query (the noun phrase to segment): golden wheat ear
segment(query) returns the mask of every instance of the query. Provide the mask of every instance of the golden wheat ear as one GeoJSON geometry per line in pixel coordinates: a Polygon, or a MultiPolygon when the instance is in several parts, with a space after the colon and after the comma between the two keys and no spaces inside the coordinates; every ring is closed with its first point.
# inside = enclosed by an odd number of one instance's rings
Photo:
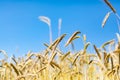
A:
{"type": "Polygon", "coordinates": [[[115,42],[114,40],[111,40],[106,42],[100,47],[104,48],[106,46],[115,42]]]}
{"type": "Polygon", "coordinates": [[[49,62],[51,62],[53,60],[57,53],[55,51],[58,45],[66,35],[67,34],[63,34],[62,36],[57,39],[57,41],[52,50],[52,54],[49,62]]]}
{"type": "Polygon", "coordinates": [[[104,0],[105,2],[110,8],[115,14],[116,12],[116,10],[115,9],[108,0],[104,0]]]}
{"type": "Polygon", "coordinates": [[[10,63],[10,65],[14,70],[14,71],[17,75],[18,77],[20,74],[18,70],[14,65],[15,64],[10,63]]]}
{"type": "Polygon", "coordinates": [[[82,33],[80,31],[76,31],[76,32],[72,34],[72,35],[68,40],[65,45],[66,46],[67,46],[74,40],[80,37],[76,37],[76,35],[82,33]]]}
{"type": "Polygon", "coordinates": [[[95,50],[97,54],[99,59],[101,60],[102,57],[101,56],[96,46],[94,45],[93,45],[95,50]]]}
{"type": "Polygon", "coordinates": [[[102,27],[103,29],[107,21],[110,16],[111,12],[108,12],[105,16],[102,22],[102,27]]]}

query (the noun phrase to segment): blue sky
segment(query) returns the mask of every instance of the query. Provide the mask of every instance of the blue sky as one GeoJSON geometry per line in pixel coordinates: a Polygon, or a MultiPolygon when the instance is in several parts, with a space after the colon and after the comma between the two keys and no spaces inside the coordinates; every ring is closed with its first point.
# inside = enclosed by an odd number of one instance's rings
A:
{"type": "MultiPolygon", "coordinates": [[[[104,17],[108,11],[112,11],[106,5],[103,0],[54,0],[0,0],[0,49],[1,49],[5,50],[8,54],[10,57],[13,53],[17,56],[18,56],[26,54],[29,50],[32,50],[33,52],[37,52],[41,51],[46,48],[43,45],[43,43],[49,43],[49,32],[48,25],[42,22],[38,19],[38,16],[46,16],[50,18],[51,19],[53,35],[53,40],[57,39],[58,33],[58,19],[62,17],[62,25],[61,34],[66,33],[67,33],[66,39],[70,37],[73,32],[80,30],[82,33],[87,35],[87,41],[89,41],[93,44],[95,44],[99,47],[105,42],[112,39],[116,39],[116,37],[115,33],[119,32],[116,20],[116,15],[112,14],[106,24],[104,30],[101,26],[102,21],[104,17]]],[[[118,0],[110,0],[110,1],[116,9],[118,13],[119,15],[120,13],[120,1],[118,0]]],[[[83,43],[79,40],[74,41],[75,45],[75,46],[78,50],[82,49],[83,43]]],[[[63,45],[64,43],[66,40],[63,40],[63,45]]]]}

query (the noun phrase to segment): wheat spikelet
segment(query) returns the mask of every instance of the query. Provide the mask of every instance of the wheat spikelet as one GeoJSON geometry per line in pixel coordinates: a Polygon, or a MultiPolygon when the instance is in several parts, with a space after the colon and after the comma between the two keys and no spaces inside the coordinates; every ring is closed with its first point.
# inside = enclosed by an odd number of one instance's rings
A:
{"type": "Polygon", "coordinates": [[[109,1],[108,0],[104,0],[105,2],[115,14],[116,12],[115,8],[113,8],[113,7],[109,1]]]}
{"type": "Polygon", "coordinates": [[[86,35],[84,33],[83,38],[83,40],[86,41],[86,35]]]}
{"type": "Polygon", "coordinates": [[[36,54],[29,54],[26,59],[25,62],[27,62],[31,57],[35,55],[36,54]]]}
{"type": "Polygon", "coordinates": [[[30,64],[31,62],[32,64],[32,60],[28,60],[28,62],[27,60],[23,66],[22,65],[21,71],[23,71],[25,69],[26,65],[30,64]]]}
{"type": "Polygon", "coordinates": [[[108,12],[104,18],[102,22],[102,27],[103,29],[105,25],[111,13],[112,12],[108,12]]]}
{"type": "Polygon", "coordinates": [[[90,42],[87,42],[84,47],[84,50],[86,50],[90,44],[90,42]]]}
{"type": "Polygon", "coordinates": [[[113,53],[120,53],[120,49],[116,49],[118,50],[114,50],[113,53]]]}
{"type": "Polygon", "coordinates": [[[49,63],[53,66],[55,66],[61,70],[60,66],[56,63],[52,61],[49,63]]]}
{"type": "Polygon", "coordinates": [[[89,65],[93,63],[93,60],[90,60],[88,64],[89,64],[89,65]]]}
{"type": "Polygon", "coordinates": [[[65,45],[66,46],[68,46],[72,41],[73,40],[74,40],[76,35],[82,32],[79,31],[77,31],[74,33],[73,34],[68,40],[65,45]]]}
{"type": "Polygon", "coordinates": [[[41,16],[37,17],[40,18],[38,19],[46,23],[47,24],[49,25],[47,26],[51,26],[51,22],[49,18],[45,16],[41,16]]]}
{"type": "Polygon", "coordinates": [[[77,60],[80,55],[83,55],[87,52],[85,51],[77,53],[77,55],[73,61],[72,65],[74,65],[75,64],[77,60]]]}
{"type": "Polygon", "coordinates": [[[115,73],[115,70],[111,70],[107,75],[109,78],[110,76],[111,75],[115,73]]]}
{"type": "Polygon", "coordinates": [[[110,54],[108,54],[105,58],[105,62],[108,63],[109,63],[110,54]]]}
{"type": "Polygon", "coordinates": [[[10,58],[15,62],[16,65],[17,63],[17,62],[15,58],[14,57],[10,58]]]}
{"type": "MultiPolygon", "coordinates": [[[[51,51],[53,46],[51,46],[50,48],[49,45],[45,43],[43,44],[47,47],[49,47],[49,48],[46,49],[50,49],[51,49],[51,51]]],[[[60,53],[60,55],[63,55],[61,51],[60,52],[59,48],[56,48],[56,51],[60,53]]],[[[46,50],[46,51],[47,51],[48,50],[46,50]]]]}
{"type": "Polygon", "coordinates": [[[108,46],[106,45],[114,43],[114,40],[111,40],[106,42],[100,47],[105,48],[105,46],[108,46]]]}
{"type": "Polygon", "coordinates": [[[93,45],[96,52],[100,60],[101,60],[101,56],[96,46],[94,45],[93,45]]]}
{"type": "Polygon", "coordinates": [[[61,59],[62,62],[70,53],[70,51],[66,53],[61,59]]]}
{"type": "Polygon", "coordinates": [[[111,68],[113,71],[114,66],[113,62],[113,58],[111,56],[111,68]]]}
{"type": "Polygon", "coordinates": [[[16,67],[11,63],[10,64],[10,65],[14,70],[18,77],[20,75],[16,67]]]}
{"type": "Polygon", "coordinates": [[[107,55],[107,53],[106,52],[102,52],[104,53],[104,62],[105,60],[105,59],[107,55]]]}
{"type": "Polygon", "coordinates": [[[45,50],[45,57],[47,55],[49,51],[48,52],[49,49],[52,50],[53,46],[57,43],[58,39],[57,39],[49,46],[45,44],[44,45],[49,47],[45,50]]]}
{"type": "Polygon", "coordinates": [[[4,65],[11,70],[12,70],[12,69],[9,64],[9,63],[6,62],[4,65]]]}
{"type": "Polygon", "coordinates": [[[76,36],[72,39],[74,40],[78,38],[80,38],[80,36],[76,36]]]}
{"type": "Polygon", "coordinates": [[[48,67],[44,67],[39,70],[36,72],[38,73],[42,71],[48,67]]]}
{"type": "Polygon", "coordinates": [[[55,50],[57,46],[66,35],[67,34],[64,34],[60,37],[59,37],[52,51],[52,55],[50,59],[51,62],[54,58],[56,54],[55,51],[55,50]]]}

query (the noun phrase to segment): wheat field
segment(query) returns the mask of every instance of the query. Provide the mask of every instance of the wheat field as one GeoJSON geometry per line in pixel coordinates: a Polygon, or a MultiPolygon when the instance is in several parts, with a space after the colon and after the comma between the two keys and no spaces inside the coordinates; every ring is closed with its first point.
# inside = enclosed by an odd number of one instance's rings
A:
{"type": "MultiPolygon", "coordinates": [[[[1,50],[1,52],[5,57],[4,59],[0,61],[1,65],[0,66],[0,80],[120,80],[120,48],[119,50],[120,44],[120,36],[118,33],[117,35],[118,41],[116,44],[114,40],[111,40],[107,42],[106,42],[99,48],[98,48],[94,45],[93,45],[95,52],[96,53],[88,53],[87,49],[91,43],[86,41],[86,36],[83,36],[82,38],[85,42],[84,47],[83,49],[77,52],[73,53],[70,51],[69,51],[66,53],[64,53],[57,47],[62,40],[66,35],[67,34],[63,34],[63,35],[56,39],[52,44],[48,45],[49,44],[44,44],[47,48],[42,52],[35,53],[33,52],[28,52],[26,56],[17,58],[13,57],[11,57],[12,61],[10,62],[7,61],[8,58],[6,52],[1,50]],[[113,48],[113,50],[106,50],[109,48],[113,48]]],[[[65,49],[68,45],[70,45],[72,41],[78,38],[78,36],[76,35],[80,34],[80,31],[76,31],[68,40],[65,45],[65,49]]]]}

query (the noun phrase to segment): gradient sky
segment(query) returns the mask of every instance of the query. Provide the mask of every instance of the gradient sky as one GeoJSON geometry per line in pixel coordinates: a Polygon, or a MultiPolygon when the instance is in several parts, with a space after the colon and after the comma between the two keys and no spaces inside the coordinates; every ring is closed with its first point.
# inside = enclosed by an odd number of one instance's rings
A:
{"type": "MultiPolygon", "coordinates": [[[[38,16],[46,16],[50,18],[51,19],[53,35],[53,40],[57,39],[58,33],[58,19],[62,17],[62,25],[61,34],[66,33],[67,33],[66,39],[68,39],[71,35],[73,33],[76,31],[80,30],[82,33],[87,35],[87,41],[89,41],[93,44],[96,44],[98,48],[99,47],[105,42],[112,39],[116,39],[116,37],[115,33],[119,33],[118,28],[116,20],[116,17],[113,13],[110,17],[105,26],[105,28],[102,28],[101,25],[103,19],[107,12],[111,11],[108,6],[107,7],[103,0],[0,0],[0,49],[1,49],[5,50],[8,54],[10,57],[13,53],[17,56],[18,56],[26,54],[29,50],[32,50],[33,52],[37,52],[41,51],[46,48],[43,45],[43,43],[49,43],[49,32],[48,25],[42,22],[38,19],[38,16]]],[[[119,15],[120,13],[120,0],[110,0],[110,1],[116,9],[119,15]]],[[[75,44],[75,48],[79,50],[82,49],[82,44],[83,46],[82,40],[81,42],[80,39],[74,42],[75,44]]],[[[67,40],[63,40],[63,45],[64,43],[67,40]]]]}

